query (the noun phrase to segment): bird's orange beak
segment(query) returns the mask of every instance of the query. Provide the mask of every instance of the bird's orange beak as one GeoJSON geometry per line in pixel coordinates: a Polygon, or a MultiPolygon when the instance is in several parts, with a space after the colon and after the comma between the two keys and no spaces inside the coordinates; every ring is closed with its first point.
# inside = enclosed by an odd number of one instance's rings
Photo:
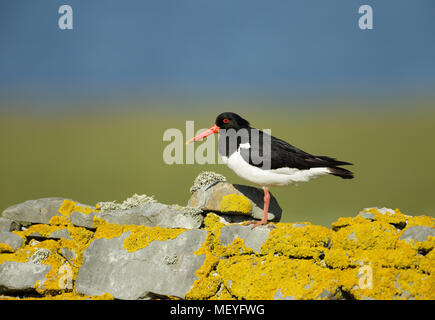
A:
{"type": "Polygon", "coordinates": [[[198,141],[212,134],[218,133],[218,132],[220,128],[215,124],[216,125],[214,125],[208,129],[204,131],[196,136],[192,138],[186,142],[186,145],[192,142],[198,141]]]}

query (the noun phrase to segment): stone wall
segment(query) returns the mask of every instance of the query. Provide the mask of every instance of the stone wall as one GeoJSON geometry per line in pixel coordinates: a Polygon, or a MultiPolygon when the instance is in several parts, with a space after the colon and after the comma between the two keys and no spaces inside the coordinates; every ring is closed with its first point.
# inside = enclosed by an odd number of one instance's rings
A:
{"type": "Polygon", "coordinates": [[[190,203],[200,200],[202,206],[188,207],[161,204],[150,198],[127,207],[99,204],[94,207],[63,198],[50,198],[27,201],[6,209],[0,218],[0,299],[265,299],[434,299],[435,239],[435,219],[428,216],[408,216],[397,210],[374,208],[364,209],[355,216],[340,218],[328,228],[307,222],[280,223],[281,210],[277,202],[269,224],[255,228],[243,225],[243,221],[258,214],[259,200],[254,198],[256,191],[233,187],[224,181],[217,181],[213,186],[216,192],[203,191],[211,185],[194,190],[190,203]],[[203,196],[208,193],[211,198],[207,200],[203,196]]]}

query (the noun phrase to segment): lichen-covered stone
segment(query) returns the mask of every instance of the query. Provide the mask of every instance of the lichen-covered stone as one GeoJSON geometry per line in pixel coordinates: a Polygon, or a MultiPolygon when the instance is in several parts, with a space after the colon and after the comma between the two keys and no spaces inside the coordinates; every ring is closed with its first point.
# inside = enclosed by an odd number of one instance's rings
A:
{"type": "Polygon", "coordinates": [[[94,218],[101,218],[109,222],[124,225],[130,225],[159,226],[167,228],[178,228],[195,229],[200,228],[203,222],[202,210],[190,207],[184,207],[177,205],[168,205],[159,203],[154,200],[152,201],[144,201],[128,209],[121,209],[111,210],[112,206],[107,206],[104,211],[97,210],[87,213],[77,211],[71,212],[70,217],[71,221],[74,225],[88,228],[95,229],[94,218]]]}
{"type": "Polygon", "coordinates": [[[198,229],[202,224],[203,220],[202,211],[176,205],[168,205],[155,202],[151,202],[134,208],[126,210],[106,211],[99,213],[95,213],[94,215],[111,223],[114,223],[122,225],[133,225],[158,226],[166,228],[175,228],[198,229]]]}
{"type": "Polygon", "coordinates": [[[193,186],[190,189],[190,193],[194,193],[196,191],[200,189],[205,189],[210,186],[218,182],[225,182],[226,180],[225,176],[222,175],[211,171],[203,171],[195,178],[193,186]]]}
{"type": "Polygon", "coordinates": [[[35,286],[44,284],[46,274],[51,270],[50,266],[28,262],[23,263],[14,261],[7,261],[0,264],[0,294],[5,294],[17,292],[30,292],[35,291],[35,286]]]}
{"type": "Polygon", "coordinates": [[[198,256],[193,253],[199,248],[206,237],[206,232],[202,230],[188,230],[183,232],[175,238],[164,241],[152,241],[143,248],[130,252],[125,247],[125,242],[131,234],[129,230],[117,237],[108,239],[102,238],[94,240],[85,252],[84,259],[77,278],[76,290],[80,293],[90,295],[97,295],[107,292],[119,299],[142,299],[153,295],[164,296],[172,296],[184,298],[196,279],[195,272],[204,262],[205,256],[198,256]],[[173,263],[167,263],[170,256],[173,263]]]}
{"type": "Polygon", "coordinates": [[[81,204],[70,199],[55,197],[50,198],[45,198],[34,200],[29,200],[22,203],[11,206],[2,212],[2,217],[9,219],[13,221],[28,223],[37,223],[48,224],[51,219],[55,216],[69,216],[69,213],[73,210],[79,210],[87,212],[94,210],[94,207],[81,204]]]}
{"type": "Polygon", "coordinates": [[[0,231],[0,253],[3,252],[12,252],[16,250],[23,245],[24,241],[24,239],[16,234],[9,232],[0,231]]]}
{"type": "MultiPolygon", "coordinates": [[[[246,236],[235,236],[239,231],[235,225],[224,225],[216,215],[208,214],[205,220],[208,237],[200,252],[206,255],[206,261],[197,273],[199,277],[187,298],[200,299],[218,299],[231,297],[241,299],[433,299],[435,295],[433,288],[435,265],[434,253],[435,239],[429,234],[417,241],[411,242],[401,239],[401,226],[433,225],[435,218],[421,216],[417,217],[406,216],[396,209],[392,211],[371,209],[373,216],[369,218],[359,216],[340,219],[332,225],[333,229],[313,225],[308,222],[290,224],[286,223],[275,223],[276,228],[270,231],[261,247],[261,251],[255,251],[248,247],[246,236]],[[235,231],[232,238],[229,233],[229,229],[235,231]]],[[[427,228],[416,229],[429,232],[427,228]]]]}
{"type": "MultiPolygon", "coordinates": [[[[205,188],[198,188],[192,195],[189,200],[188,205],[192,207],[197,207],[206,212],[216,212],[220,214],[231,214],[245,217],[244,220],[249,220],[250,218],[261,219],[264,211],[264,190],[248,186],[227,183],[219,181],[205,188]]],[[[281,218],[282,210],[274,196],[270,193],[270,202],[268,216],[268,221],[279,221],[281,218]]]]}
{"type": "Polygon", "coordinates": [[[268,237],[270,230],[267,226],[260,226],[254,229],[250,226],[234,225],[230,225],[221,228],[220,233],[219,240],[222,245],[232,244],[234,240],[238,238],[243,240],[244,245],[248,248],[251,248],[254,252],[261,253],[261,247],[264,243],[268,237]]]}
{"type": "MultiPolygon", "coordinates": [[[[429,216],[407,216],[397,209],[379,208],[367,208],[354,217],[341,217],[330,228],[314,225],[306,221],[291,223],[271,223],[253,229],[249,226],[229,223],[221,214],[208,213],[203,220],[202,229],[170,228],[159,225],[140,225],[133,215],[128,217],[122,215],[128,211],[132,213],[143,205],[127,210],[122,210],[118,221],[114,217],[118,211],[101,211],[97,208],[85,207],[72,200],[64,200],[48,223],[38,223],[7,233],[21,239],[22,244],[15,249],[0,242],[0,298],[36,298],[27,296],[38,294],[44,299],[150,299],[161,298],[206,299],[377,299],[435,299],[435,255],[434,218],[429,216]],[[91,230],[73,224],[75,214],[85,217],[93,223],[91,230]]],[[[221,205],[226,208],[249,207],[240,194],[233,194],[221,205]]],[[[202,214],[202,209],[175,206],[175,210],[181,210],[188,215],[202,214]]],[[[159,204],[150,200],[149,206],[159,204]]],[[[212,188],[223,183],[218,181],[212,188]]]]}
{"type": "Polygon", "coordinates": [[[420,242],[422,241],[426,241],[431,237],[435,237],[435,228],[430,226],[412,226],[410,227],[405,229],[404,231],[399,238],[399,239],[404,240],[407,242],[416,241],[420,242]]]}
{"type": "Polygon", "coordinates": [[[0,232],[6,232],[15,231],[20,229],[20,224],[15,221],[2,217],[0,217],[0,232]]]}
{"type": "Polygon", "coordinates": [[[156,201],[153,196],[148,196],[144,194],[142,195],[135,194],[125,200],[121,203],[119,204],[115,202],[117,201],[104,202],[100,202],[97,204],[101,212],[108,211],[122,210],[126,210],[141,206],[142,205],[149,203],[155,203],[156,201]]]}

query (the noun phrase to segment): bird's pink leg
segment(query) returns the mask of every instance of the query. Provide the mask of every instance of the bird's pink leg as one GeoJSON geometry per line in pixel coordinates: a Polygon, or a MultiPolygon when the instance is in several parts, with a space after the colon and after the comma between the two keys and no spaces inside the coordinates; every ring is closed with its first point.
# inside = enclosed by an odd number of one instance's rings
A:
{"type": "Polygon", "coordinates": [[[270,201],[270,195],[267,187],[263,187],[264,193],[264,211],[263,215],[262,220],[255,222],[255,223],[252,227],[252,229],[260,225],[264,225],[267,224],[268,214],[269,205],[270,201]]]}

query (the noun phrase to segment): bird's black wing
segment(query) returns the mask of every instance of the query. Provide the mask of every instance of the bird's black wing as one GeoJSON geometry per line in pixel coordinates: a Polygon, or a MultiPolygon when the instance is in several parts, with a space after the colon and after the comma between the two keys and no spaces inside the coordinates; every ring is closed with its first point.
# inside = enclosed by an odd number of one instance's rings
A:
{"type": "Polygon", "coordinates": [[[244,159],[252,165],[266,169],[276,169],[286,167],[300,169],[300,170],[318,167],[330,167],[334,168],[341,165],[351,165],[351,163],[336,160],[336,159],[325,156],[318,156],[312,155],[280,139],[258,130],[259,138],[256,139],[251,135],[249,152],[241,152],[244,159]],[[260,164],[256,156],[256,155],[257,155],[264,160],[260,164]],[[270,153],[266,150],[270,145],[270,153]]]}

